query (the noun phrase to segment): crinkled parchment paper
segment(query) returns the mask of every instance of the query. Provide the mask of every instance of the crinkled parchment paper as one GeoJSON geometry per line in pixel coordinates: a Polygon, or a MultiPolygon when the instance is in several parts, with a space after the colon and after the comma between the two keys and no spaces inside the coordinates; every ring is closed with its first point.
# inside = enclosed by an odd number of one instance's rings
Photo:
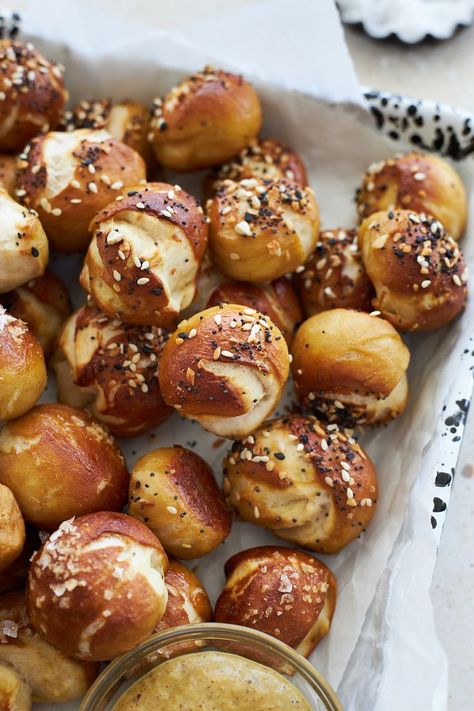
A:
{"type": "MultiPolygon", "coordinates": [[[[256,83],[265,107],[265,135],[285,140],[303,155],[321,209],[324,228],[355,225],[354,191],[368,163],[391,155],[395,148],[378,134],[365,111],[334,7],[329,0],[257,3],[182,30],[178,41],[145,25],[146,18],[131,16],[133,3],[119,5],[116,16],[103,15],[91,1],[31,2],[24,18],[24,30],[47,52],[67,65],[66,79],[74,99],[106,96],[129,97],[148,102],[157,94],[163,93],[185,74],[209,61],[244,71],[256,83]]],[[[472,300],[463,318],[439,332],[409,338],[412,360],[410,368],[411,399],[405,415],[390,425],[363,435],[363,442],[377,466],[380,479],[380,497],[375,517],[366,534],[337,556],[323,558],[338,577],[339,597],[331,632],[312,655],[312,661],[338,691],[347,709],[358,711],[426,711],[446,708],[446,658],[436,638],[429,592],[438,541],[430,526],[433,474],[443,442],[441,435],[443,402],[465,376],[461,355],[468,346],[474,309],[472,300]]],[[[213,466],[217,477],[221,478],[221,462],[229,444],[216,445],[214,437],[176,415],[154,433],[122,444],[130,466],[143,452],[172,442],[194,447],[213,466]]],[[[236,521],[230,538],[214,553],[197,562],[196,567],[214,601],[224,583],[223,562],[236,551],[263,543],[281,543],[265,530],[236,521]]],[[[52,266],[61,273],[77,274],[78,259],[57,260],[52,266]]],[[[474,174],[472,162],[461,170],[472,197],[474,174]]],[[[463,245],[470,263],[474,262],[474,244],[465,236],[463,245]]],[[[182,177],[179,183],[196,193],[198,182],[182,177]]]]}

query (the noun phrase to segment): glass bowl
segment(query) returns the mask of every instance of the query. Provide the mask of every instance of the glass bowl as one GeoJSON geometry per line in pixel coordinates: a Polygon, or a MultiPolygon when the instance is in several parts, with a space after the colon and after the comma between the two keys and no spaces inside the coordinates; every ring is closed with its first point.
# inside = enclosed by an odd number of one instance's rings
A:
{"type": "MultiPolygon", "coordinates": [[[[334,691],[323,677],[306,659],[285,644],[266,634],[249,628],[233,625],[217,623],[198,623],[174,628],[155,634],[129,653],[114,660],[102,673],[91,687],[81,703],[80,711],[111,711],[123,693],[135,682],[142,678],[150,671],[170,658],[198,652],[216,650],[255,659],[261,664],[284,673],[285,678],[297,687],[313,711],[344,711],[334,691]]],[[[156,711],[162,711],[157,707],[156,711]]]]}

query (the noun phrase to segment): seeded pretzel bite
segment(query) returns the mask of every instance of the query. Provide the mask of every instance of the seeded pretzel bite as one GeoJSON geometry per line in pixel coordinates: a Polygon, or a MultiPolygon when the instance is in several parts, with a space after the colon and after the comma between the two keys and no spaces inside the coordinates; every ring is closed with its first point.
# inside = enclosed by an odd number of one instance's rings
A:
{"type": "Polygon", "coordinates": [[[48,262],[49,251],[47,238],[36,213],[22,206],[13,199],[4,188],[0,187],[0,300],[1,294],[22,285],[29,280],[42,275],[48,262]]]}
{"type": "Polygon", "coordinates": [[[145,163],[138,153],[114,138],[105,130],[79,129],[71,132],[52,132],[39,136],[31,141],[19,157],[16,194],[25,204],[37,211],[53,248],[58,251],[68,253],[86,250],[91,238],[89,231],[90,222],[99,211],[119,196],[121,189],[146,179],[145,163]]]}
{"type": "Polygon", "coordinates": [[[442,223],[447,232],[456,240],[460,238],[464,230],[467,217],[467,200],[464,185],[458,173],[443,159],[435,155],[415,151],[373,164],[369,167],[357,196],[358,212],[361,221],[374,213],[385,210],[406,209],[416,212],[426,213],[442,223]]]}
{"type": "Polygon", "coordinates": [[[17,160],[15,156],[5,155],[0,155],[0,184],[13,198],[16,185],[16,180],[17,160]]]}
{"type": "Polygon", "coordinates": [[[208,307],[216,306],[223,303],[230,303],[241,304],[259,311],[267,315],[280,330],[288,345],[290,347],[296,326],[303,320],[303,316],[300,304],[292,284],[287,278],[282,277],[266,285],[258,285],[246,282],[226,282],[217,287],[212,293],[208,302],[208,307]]]}
{"type": "Polygon", "coordinates": [[[98,512],[64,522],[47,540],[33,558],[28,581],[27,596],[28,614],[33,626],[43,639],[72,657],[92,661],[102,661],[111,659],[133,649],[152,633],[165,611],[168,595],[164,580],[168,565],[168,560],[158,539],[143,523],[125,514],[110,512],[98,512]]]}
{"type": "Polygon", "coordinates": [[[182,559],[192,559],[203,556],[216,548],[229,535],[231,527],[231,516],[224,502],[224,498],[215,481],[212,470],[204,460],[195,453],[180,446],[175,445],[154,450],[140,458],[133,468],[129,488],[129,513],[142,520],[159,538],[166,552],[182,559]]]}
{"type": "Polygon", "coordinates": [[[37,401],[45,388],[47,383],[47,373],[43,354],[40,344],[24,322],[12,316],[0,305],[0,420],[9,420],[19,417],[29,410],[37,401]]]}
{"type": "Polygon", "coordinates": [[[242,551],[229,559],[225,566],[226,584],[216,603],[214,619],[218,622],[242,625],[267,633],[285,643],[307,658],[322,638],[328,633],[336,605],[337,583],[330,569],[320,561],[305,553],[280,546],[261,546],[242,551]]]}
{"type": "Polygon", "coordinates": [[[14,495],[9,488],[0,484],[0,571],[4,571],[7,568],[18,558],[22,551],[25,541],[25,526],[24,521],[14,495]]]}
{"type": "Polygon", "coordinates": [[[448,235],[441,223],[433,218],[406,210],[376,213],[367,218],[359,228],[359,243],[365,268],[375,288],[376,295],[372,302],[374,307],[397,328],[404,331],[424,331],[439,328],[453,319],[463,310],[467,297],[467,270],[463,255],[454,239],[448,235]]]}
{"type": "Polygon", "coordinates": [[[37,134],[56,127],[60,120],[68,94],[64,87],[63,76],[64,68],[58,64],[51,63],[36,50],[31,43],[25,43],[6,39],[0,41],[0,76],[2,87],[0,95],[0,151],[10,152],[14,153],[22,149],[27,142],[37,134]]]}
{"type": "Polygon", "coordinates": [[[303,187],[308,186],[308,181],[305,167],[300,157],[289,147],[273,139],[264,139],[262,140],[255,140],[247,146],[230,162],[215,168],[205,180],[204,187],[207,197],[211,196],[223,181],[228,180],[236,182],[248,178],[255,178],[276,181],[284,178],[303,187]]]}
{"type": "Polygon", "coordinates": [[[59,404],[44,404],[35,407],[25,415],[5,425],[0,432],[0,481],[11,489],[25,518],[43,530],[53,530],[63,521],[69,517],[102,510],[120,510],[127,499],[128,473],[122,456],[114,441],[105,429],[83,410],[59,404]]]}
{"type": "MultiPolygon", "coordinates": [[[[0,596],[0,665],[5,665],[16,672],[25,682],[31,694],[32,700],[39,703],[59,703],[81,698],[99,673],[99,665],[91,662],[82,662],[67,656],[43,640],[31,625],[27,612],[25,594],[22,590],[0,596]]],[[[17,711],[23,711],[23,707],[19,706],[17,711]]]]}
{"type": "Polygon", "coordinates": [[[397,332],[389,322],[362,312],[345,309],[333,309],[311,317],[302,324],[295,335],[292,348],[292,372],[297,394],[302,404],[324,419],[347,426],[380,423],[398,416],[405,408],[408,396],[408,385],[406,375],[410,354],[397,332]]]}
{"type": "Polygon", "coordinates": [[[141,103],[125,100],[114,104],[109,98],[101,100],[84,100],[65,112],[61,127],[68,132],[79,128],[105,129],[116,139],[122,142],[140,154],[148,165],[152,161],[152,150],[148,138],[150,118],[150,111],[141,103]]]}
{"type": "Polygon", "coordinates": [[[250,178],[238,182],[227,182],[219,188],[216,194],[208,203],[207,209],[210,220],[210,245],[213,258],[217,266],[224,275],[233,279],[255,282],[269,281],[294,270],[303,263],[315,248],[319,233],[319,209],[310,187],[302,188],[297,184],[285,180],[269,181],[250,178]]]}
{"type": "Polygon", "coordinates": [[[259,99],[253,87],[240,76],[205,66],[203,71],[194,74],[172,89],[163,99],[157,98],[154,102],[149,137],[159,163],[168,168],[179,171],[190,171],[213,166],[226,161],[236,155],[258,135],[262,122],[262,112],[259,99]]]}
{"type": "Polygon", "coordinates": [[[13,316],[26,322],[40,343],[46,358],[50,356],[62,324],[70,312],[70,304],[68,292],[62,280],[47,269],[44,274],[5,294],[0,297],[4,306],[13,316]]]}
{"type": "Polygon", "coordinates": [[[169,326],[191,302],[195,295],[197,278],[206,247],[208,228],[202,209],[194,198],[179,187],[163,183],[148,183],[130,189],[121,200],[111,203],[96,216],[92,224],[93,238],[86,257],[80,280],[82,285],[104,312],[125,322],[144,325],[169,326]]]}
{"type": "Polygon", "coordinates": [[[363,532],[372,519],[377,498],[377,477],[373,464],[358,444],[348,435],[339,430],[337,425],[325,425],[312,416],[287,415],[266,423],[253,435],[234,444],[224,464],[224,487],[227,503],[244,519],[272,530],[277,536],[322,553],[337,553],[363,532]]]}
{"type": "Polygon", "coordinates": [[[97,420],[107,425],[110,432],[116,437],[127,437],[136,436],[160,424],[172,413],[172,409],[165,405],[161,393],[158,378],[159,359],[169,332],[157,327],[131,326],[109,318],[91,304],[76,311],[66,323],[61,333],[52,363],[56,373],[59,401],[67,404],[88,409],[97,420]]]}
{"type": "Polygon", "coordinates": [[[364,311],[371,311],[371,300],[374,295],[374,290],[362,264],[361,257],[357,242],[357,230],[347,230],[338,228],[321,232],[316,249],[304,265],[298,269],[294,277],[294,282],[307,317],[332,308],[351,308],[364,311]]]}
{"type": "Polygon", "coordinates": [[[207,430],[224,437],[243,437],[255,430],[277,405],[288,376],[289,366],[288,348],[281,333],[268,317],[250,308],[237,305],[228,304],[203,311],[182,322],[165,346],[160,365],[160,385],[165,402],[185,417],[196,420],[207,430]]]}

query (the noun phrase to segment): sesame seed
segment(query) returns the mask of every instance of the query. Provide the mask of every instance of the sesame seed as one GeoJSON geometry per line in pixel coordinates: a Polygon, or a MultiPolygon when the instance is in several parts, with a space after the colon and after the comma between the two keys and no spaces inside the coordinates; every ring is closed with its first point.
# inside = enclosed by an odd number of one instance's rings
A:
{"type": "Polygon", "coordinates": [[[140,209],[145,209],[145,206],[143,202],[137,202],[136,205],[137,208],[140,209]]]}
{"type": "Polygon", "coordinates": [[[377,310],[375,310],[371,312],[370,311],[369,315],[374,317],[379,316],[381,315],[381,311],[377,310]]]}
{"type": "Polygon", "coordinates": [[[189,332],[188,334],[188,338],[190,339],[194,338],[197,334],[197,332],[196,328],[192,328],[189,332]]]}
{"type": "Polygon", "coordinates": [[[218,360],[220,356],[221,352],[221,351],[220,347],[218,347],[214,350],[213,354],[213,358],[214,360],[218,360]]]}
{"type": "Polygon", "coordinates": [[[60,216],[62,214],[62,210],[59,208],[53,208],[51,212],[53,216],[60,216]]]}
{"type": "Polygon", "coordinates": [[[94,174],[95,174],[96,170],[94,165],[91,163],[88,164],[88,169],[89,173],[94,174]]]}
{"type": "Polygon", "coordinates": [[[169,190],[167,194],[168,199],[173,200],[175,196],[175,194],[173,190],[169,190]]]}
{"type": "Polygon", "coordinates": [[[167,511],[172,514],[177,514],[177,508],[173,506],[167,506],[167,511]]]}
{"type": "Polygon", "coordinates": [[[322,439],[321,442],[321,448],[324,450],[322,451],[327,451],[328,447],[327,441],[324,439],[322,439]]]}
{"type": "Polygon", "coordinates": [[[116,230],[114,229],[109,232],[107,236],[106,241],[108,245],[113,245],[119,243],[123,240],[123,236],[116,230]]]}
{"type": "Polygon", "coordinates": [[[456,273],[452,278],[453,282],[458,286],[462,286],[462,282],[460,278],[456,273]]]}
{"type": "Polygon", "coordinates": [[[231,206],[226,206],[220,211],[222,216],[224,216],[231,212],[231,206]]]}
{"type": "Polygon", "coordinates": [[[22,197],[27,195],[26,190],[22,189],[17,189],[15,192],[18,197],[22,197]]]}
{"type": "Polygon", "coordinates": [[[123,186],[123,182],[119,180],[112,183],[111,188],[114,190],[118,190],[122,188],[123,186]]]}
{"type": "Polygon", "coordinates": [[[350,474],[349,476],[348,472],[343,469],[341,472],[341,476],[344,482],[349,483],[350,479],[350,474]]]}
{"type": "Polygon", "coordinates": [[[134,254],[133,259],[134,263],[137,268],[140,269],[141,269],[142,263],[140,259],[135,255],[134,254]]]}
{"type": "Polygon", "coordinates": [[[222,323],[222,317],[220,314],[216,314],[214,317],[215,324],[216,323],[219,327],[222,323]]]}
{"type": "Polygon", "coordinates": [[[413,178],[417,181],[421,181],[425,180],[426,176],[426,174],[422,172],[416,172],[413,176],[413,178]]]}
{"type": "Polygon", "coordinates": [[[352,489],[348,487],[346,493],[347,498],[350,499],[354,498],[354,495],[352,489]]]}
{"type": "Polygon", "coordinates": [[[102,174],[100,177],[100,179],[104,184],[109,185],[110,185],[111,182],[110,177],[106,174],[102,174]]]}
{"type": "Polygon", "coordinates": [[[333,487],[334,485],[333,479],[328,476],[325,477],[325,482],[328,486],[333,487]]]}
{"type": "Polygon", "coordinates": [[[98,189],[96,184],[94,184],[96,183],[92,181],[88,183],[88,187],[90,191],[94,193],[98,193],[98,189]]]}
{"type": "Polygon", "coordinates": [[[234,354],[231,352],[227,350],[222,350],[221,353],[222,356],[233,359],[234,358],[234,354]]]}
{"type": "Polygon", "coordinates": [[[146,277],[142,277],[138,279],[137,280],[137,285],[145,285],[149,283],[150,279],[146,277]]]}
{"type": "Polygon", "coordinates": [[[231,260],[238,261],[236,260],[240,260],[240,255],[236,253],[232,252],[229,256],[231,260]]]}
{"type": "Polygon", "coordinates": [[[258,508],[256,505],[254,508],[254,516],[257,520],[260,517],[260,513],[258,508]]]}
{"type": "Polygon", "coordinates": [[[421,288],[426,289],[424,288],[428,288],[431,284],[431,280],[428,279],[421,282],[421,288]]]}
{"type": "Polygon", "coordinates": [[[74,198],[70,200],[71,204],[80,204],[82,201],[82,199],[78,198],[74,198]]]}
{"type": "Polygon", "coordinates": [[[81,184],[78,180],[74,179],[71,182],[71,186],[77,189],[79,189],[81,188],[81,184]]]}
{"type": "Polygon", "coordinates": [[[251,229],[249,225],[246,221],[242,221],[238,223],[237,223],[234,228],[237,233],[244,236],[251,236],[252,234],[251,229]]]}
{"type": "Polygon", "coordinates": [[[114,270],[113,273],[114,279],[118,282],[122,281],[121,280],[121,274],[116,270],[114,270]]]}
{"type": "Polygon", "coordinates": [[[341,465],[343,469],[347,470],[345,471],[350,471],[350,465],[345,461],[341,461],[341,465]]]}

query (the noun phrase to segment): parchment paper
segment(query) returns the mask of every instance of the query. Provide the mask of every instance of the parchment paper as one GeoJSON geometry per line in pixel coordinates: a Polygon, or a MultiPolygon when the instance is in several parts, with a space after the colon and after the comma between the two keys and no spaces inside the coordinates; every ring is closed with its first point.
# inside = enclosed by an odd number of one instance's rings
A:
{"type": "MultiPolygon", "coordinates": [[[[30,5],[23,24],[38,44],[67,65],[66,79],[74,100],[100,96],[129,97],[149,102],[156,95],[165,92],[179,77],[213,59],[222,65],[242,69],[254,80],[264,104],[265,134],[288,142],[303,155],[322,213],[324,228],[355,225],[354,190],[368,164],[394,153],[394,146],[378,135],[361,107],[362,102],[334,8],[330,0],[262,3],[199,24],[181,32],[180,42],[141,24],[141,18],[119,21],[119,14],[103,16],[92,3],[67,0],[60,4],[46,0],[30,5]]],[[[464,317],[442,331],[408,339],[413,358],[410,368],[411,399],[405,415],[390,425],[364,435],[363,442],[377,466],[380,479],[380,495],[376,515],[366,534],[337,556],[322,557],[337,575],[339,590],[337,609],[330,633],[310,659],[338,690],[347,709],[358,711],[443,710],[446,706],[446,660],[435,634],[429,590],[438,542],[430,527],[432,474],[441,441],[441,415],[444,401],[455,385],[461,352],[468,347],[474,308],[471,300],[464,317]]],[[[218,479],[227,445],[214,447],[215,438],[196,425],[175,416],[153,434],[121,443],[130,465],[144,452],[164,444],[177,443],[194,447],[213,467],[218,479]]],[[[224,583],[223,564],[232,553],[262,543],[281,543],[270,534],[250,524],[235,522],[231,536],[218,550],[194,565],[214,601],[224,583]]],[[[61,272],[77,273],[78,260],[56,261],[52,267],[61,272]]],[[[471,196],[474,185],[472,162],[461,170],[471,196]]],[[[469,262],[474,261],[474,245],[466,235],[463,244],[469,262]]],[[[180,184],[197,193],[197,181],[180,178],[180,184]]]]}

